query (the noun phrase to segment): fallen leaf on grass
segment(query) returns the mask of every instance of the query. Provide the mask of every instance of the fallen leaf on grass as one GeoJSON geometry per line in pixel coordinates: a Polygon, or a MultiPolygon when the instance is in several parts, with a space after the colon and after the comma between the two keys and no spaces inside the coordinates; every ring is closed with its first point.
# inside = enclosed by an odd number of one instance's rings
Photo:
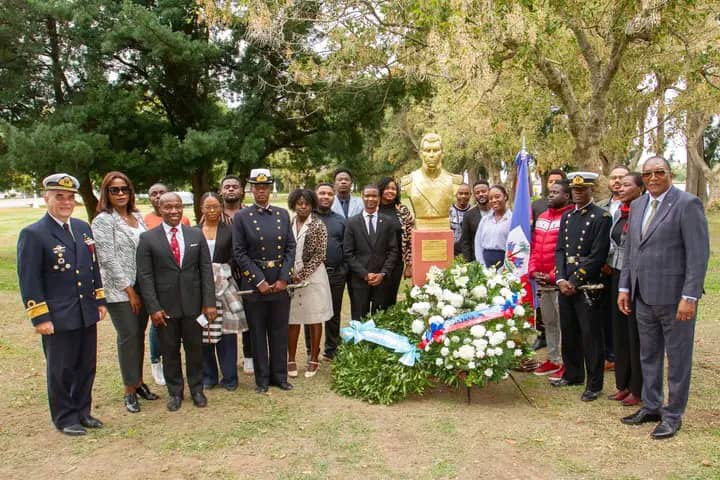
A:
{"type": "Polygon", "coordinates": [[[701,464],[706,467],[712,466],[712,462],[711,461],[706,459],[707,460],[702,460],[701,464]]]}
{"type": "Polygon", "coordinates": [[[505,439],[505,442],[509,445],[514,446],[518,443],[517,442],[511,439],[505,439]]]}

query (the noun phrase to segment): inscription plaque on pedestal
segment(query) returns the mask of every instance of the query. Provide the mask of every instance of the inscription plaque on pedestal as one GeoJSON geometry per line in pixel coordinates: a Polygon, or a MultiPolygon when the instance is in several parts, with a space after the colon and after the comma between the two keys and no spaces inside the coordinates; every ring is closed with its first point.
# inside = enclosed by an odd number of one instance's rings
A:
{"type": "Polygon", "coordinates": [[[446,230],[415,230],[412,234],[412,276],[414,285],[422,286],[426,281],[426,275],[431,266],[436,266],[440,268],[446,268],[453,262],[453,245],[454,239],[452,231],[448,229],[446,230]]]}

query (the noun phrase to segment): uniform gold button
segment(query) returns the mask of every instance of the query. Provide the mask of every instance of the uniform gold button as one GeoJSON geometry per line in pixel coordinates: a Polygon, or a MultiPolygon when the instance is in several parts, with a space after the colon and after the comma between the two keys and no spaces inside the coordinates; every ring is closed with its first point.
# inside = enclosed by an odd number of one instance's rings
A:
{"type": "Polygon", "coordinates": [[[258,237],[261,239],[259,240],[264,240],[264,237],[262,236],[258,237]]]}
{"type": "Polygon", "coordinates": [[[78,274],[80,273],[79,270],[76,270],[75,273],[78,274]]]}
{"type": "Polygon", "coordinates": [[[77,282],[77,286],[82,286],[82,283],[81,282],[77,282]]]}
{"type": "Polygon", "coordinates": [[[279,246],[278,244],[277,249],[280,250],[281,248],[280,244],[279,246]]]}
{"type": "Polygon", "coordinates": [[[82,299],[83,297],[82,293],[81,295],[80,293],[79,298],[82,299]]]}
{"type": "Polygon", "coordinates": [[[264,251],[265,249],[265,247],[260,247],[262,248],[260,249],[264,251]]]}
{"type": "Polygon", "coordinates": [[[256,230],[258,231],[261,229],[258,227],[256,227],[256,230]]]}
{"type": "Polygon", "coordinates": [[[282,240],[282,236],[278,236],[278,240],[282,240]]]}

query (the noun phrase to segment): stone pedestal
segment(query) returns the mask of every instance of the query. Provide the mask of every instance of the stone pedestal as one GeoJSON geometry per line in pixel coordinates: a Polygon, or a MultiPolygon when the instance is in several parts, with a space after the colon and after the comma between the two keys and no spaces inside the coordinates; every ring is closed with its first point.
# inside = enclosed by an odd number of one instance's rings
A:
{"type": "Polygon", "coordinates": [[[443,269],[448,267],[452,262],[454,258],[454,238],[452,230],[448,229],[446,230],[414,230],[412,233],[412,276],[414,285],[422,286],[426,281],[426,274],[432,265],[443,269]]]}

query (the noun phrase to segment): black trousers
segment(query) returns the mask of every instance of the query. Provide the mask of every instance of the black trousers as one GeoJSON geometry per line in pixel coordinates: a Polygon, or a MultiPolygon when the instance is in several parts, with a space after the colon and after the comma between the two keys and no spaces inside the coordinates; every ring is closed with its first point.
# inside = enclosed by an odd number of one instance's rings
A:
{"type": "Polygon", "coordinates": [[[381,285],[382,287],[382,300],[383,308],[387,308],[397,303],[397,298],[401,282],[402,282],[404,268],[404,264],[400,259],[393,269],[381,285]]]}
{"type": "Polygon", "coordinates": [[[244,358],[253,358],[252,344],[249,331],[249,329],[241,334],[242,338],[242,342],[243,354],[244,358]]]}
{"type": "Polygon", "coordinates": [[[163,370],[169,395],[183,397],[184,385],[180,348],[181,342],[185,353],[185,359],[187,383],[191,393],[202,392],[203,388],[202,382],[203,370],[202,335],[203,330],[196,320],[196,316],[166,319],[166,325],[157,327],[157,331],[163,362],[163,370]]]}
{"type": "Polygon", "coordinates": [[[602,390],[604,377],[604,349],[602,321],[599,317],[597,307],[590,307],[586,302],[583,293],[578,293],[572,296],[559,295],[559,305],[562,340],[561,345],[563,362],[566,370],[564,376],[567,381],[582,383],[585,379],[585,373],[587,370],[587,390],[598,392],[602,390]]]}
{"type": "Polygon", "coordinates": [[[89,416],[91,408],[91,394],[96,372],[97,344],[97,329],[95,324],[90,327],[42,336],[42,343],[46,361],[48,397],[51,416],[54,425],[59,429],[75,424],[79,424],[81,419],[89,416]]]}
{"type": "Polygon", "coordinates": [[[116,339],[120,369],[124,385],[135,387],[142,381],[145,340],[145,332],[148,322],[148,315],[143,307],[137,315],[133,313],[129,302],[117,302],[106,304],[117,334],[116,339]]]}
{"type": "Polygon", "coordinates": [[[238,383],[237,364],[238,356],[238,347],[237,334],[223,334],[220,338],[219,342],[215,344],[203,344],[203,384],[213,386],[219,383],[219,369],[222,373],[222,385],[227,386],[236,386],[238,383]]]}
{"type": "MultiPolygon", "coordinates": [[[[334,358],[339,341],[339,336],[341,321],[341,311],[343,298],[347,276],[346,270],[336,271],[328,269],[328,276],[332,301],[333,311],[333,316],[325,322],[324,334],[325,336],[324,351],[324,355],[330,358],[334,358]]],[[[309,325],[304,325],[304,335],[307,355],[310,355],[311,346],[310,341],[309,325]]]]}
{"type": "Polygon", "coordinates": [[[604,356],[605,360],[612,362],[616,361],[614,342],[613,323],[612,312],[616,306],[617,302],[617,289],[613,290],[611,287],[612,278],[603,274],[601,280],[605,287],[602,291],[600,297],[597,301],[597,310],[602,311],[601,318],[603,328],[604,344],[604,356]]]}
{"type": "Polygon", "coordinates": [[[620,271],[613,269],[611,281],[612,314],[615,357],[615,374],[616,386],[618,390],[629,389],[631,393],[639,398],[641,397],[643,381],[640,358],[640,342],[637,323],[634,308],[629,316],[624,315],[617,307],[617,300],[620,271]]]}
{"type": "Polygon", "coordinates": [[[272,295],[272,299],[258,301],[244,299],[244,306],[249,328],[253,351],[255,381],[257,386],[265,386],[287,382],[288,324],[289,320],[290,300],[289,295],[285,292],[272,295]]]}
{"type": "Polygon", "coordinates": [[[366,284],[361,284],[357,276],[354,280],[350,293],[351,307],[351,320],[359,320],[370,312],[374,313],[379,310],[387,308],[387,305],[384,303],[388,297],[383,290],[387,288],[385,279],[380,285],[372,287],[366,284]]]}

